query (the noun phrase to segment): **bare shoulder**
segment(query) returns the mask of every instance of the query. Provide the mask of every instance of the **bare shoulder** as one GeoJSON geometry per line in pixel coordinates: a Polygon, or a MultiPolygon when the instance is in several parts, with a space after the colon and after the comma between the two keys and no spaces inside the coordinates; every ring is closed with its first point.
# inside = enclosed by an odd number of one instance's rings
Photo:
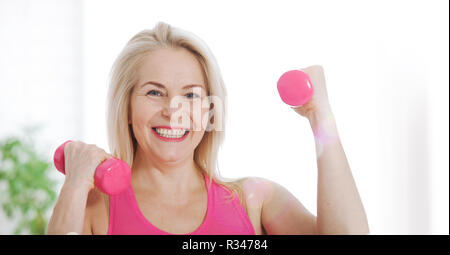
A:
{"type": "Polygon", "coordinates": [[[108,211],[109,205],[109,196],[98,190],[98,189],[94,188],[89,192],[86,205],[85,224],[86,227],[89,226],[93,234],[106,234],[108,229],[109,209],[108,211]]]}
{"type": "Polygon", "coordinates": [[[235,182],[241,189],[245,198],[248,209],[258,208],[260,211],[262,208],[262,206],[265,200],[270,199],[273,190],[276,185],[277,184],[267,179],[260,177],[250,176],[237,179],[235,182]]]}
{"type": "Polygon", "coordinates": [[[316,218],[286,187],[276,182],[265,179],[261,180],[264,184],[259,189],[264,195],[262,203],[261,216],[261,221],[265,230],[266,230],[267,234],[287,234],[291,235],[302,234],[317,234],[316,225],[317,223],[316,218]]]}
{"type": "Polygon", "coordinates": [[[293,194],[286,188],[280,184],[274,181],[261,177],[250,176],[238,179],[234,182],[242,189],[248,200],[254,204],[260,204],[261,206],[267,204],[272,203],[274,199],[279,202],[283,200],[296,200],[293,194]]]}
{"type": "Polygon", "coordinates": [[[244,205],[251,221],[256,234],[259,235],[266,234],[261,221],[261,217],[262,205],[265,198],[269,195],[271,183],[266,179],[258,177],[245,177],[234,180],[234,184],[238,186],[242,192],[242,197],[245,201],[244,205]]]}
{"type": "Polygon", "coordinates": [[[249,193],[249,194],[253,192],[262,191],[273,188],[275,184],[275,183],[265,178],[253,176],[247,176],[249,177],[244,177],[237,180],[236,179],[236,184],[238,184],[245,192],[249,193]]]}
{"type": "Polygon", "coordinates": [[[235,182],[242,188],[245,195],[247,203],[249,209],[254,208],[254,211],[257,207],[260,214],[261,227],[265,234],[316,234],[316,217],[306,209],[306,208],[289,190],[277,182],[261,177],[244,177],[235,182]]]}

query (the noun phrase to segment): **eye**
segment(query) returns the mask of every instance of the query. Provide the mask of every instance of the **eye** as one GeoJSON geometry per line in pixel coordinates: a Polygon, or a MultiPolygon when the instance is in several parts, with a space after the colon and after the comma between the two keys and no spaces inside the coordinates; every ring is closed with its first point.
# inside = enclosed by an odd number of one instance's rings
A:
{"type": "Polygon", "coordinates": [[[158,91],[156,90],[152,90],[148,92],[147,95],[158,96],[163,95],[158,91]]]}
{"type": "Polygon", "coordinates": [[[193,93],[190,93],[186,94],[186,97],[191,98],[197,98],[200,96],[197,94],[193,93]]]}

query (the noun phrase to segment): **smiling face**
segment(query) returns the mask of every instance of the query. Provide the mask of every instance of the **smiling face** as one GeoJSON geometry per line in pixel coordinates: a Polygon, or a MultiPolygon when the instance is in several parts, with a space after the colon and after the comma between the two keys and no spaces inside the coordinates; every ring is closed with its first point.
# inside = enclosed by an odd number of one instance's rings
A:
{"type": "Polygon", "coordinates": [[[208,109],[198,107],[208,95],[202,67],[194,55],[185,49],[177,49],[169,48],[155,50],[145,56],[137,72],[138,78],[131,96],[129,121],[131,125],[138,144],[137,148],[152,159],[165,162],[176,162],[192,156],[195,149],[202,139],[206,129],[202,125],[202,116],[208,113],[208,109]]]}

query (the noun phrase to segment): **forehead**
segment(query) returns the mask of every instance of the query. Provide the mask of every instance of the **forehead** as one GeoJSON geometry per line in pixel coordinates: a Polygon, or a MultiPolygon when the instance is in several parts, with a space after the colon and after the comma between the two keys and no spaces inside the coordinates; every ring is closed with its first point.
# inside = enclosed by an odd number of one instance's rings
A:
{"type": "Polygon", "coordinates": [[[138,84],[142,84],[148,81],[153,81],[161,83],[168,87],[175,86],[183,86],[187,84],[201,84],[205,88],[205,81],[202,66],[192,53],[182,48],[175,49],[171,48],[166,49],[158,49],[146,54],[142,61],[138,71],[138,84]]]}

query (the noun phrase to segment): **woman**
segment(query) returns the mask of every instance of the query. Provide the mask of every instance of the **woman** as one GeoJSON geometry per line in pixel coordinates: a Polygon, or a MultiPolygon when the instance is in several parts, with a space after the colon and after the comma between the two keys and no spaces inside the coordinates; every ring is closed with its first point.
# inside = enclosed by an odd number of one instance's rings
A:
{"type": "Polygon", "coordinates": [[[318,203],[317,218],[313,215],[285,188],[267,179],[252,177],[225,181],[218,173],[216,164],[219,147],[224,138],[225,99],[226,91],[216,62],[208,47],[196,35],[160,22],[154,29],[140,32],[130,40],[113,65],[108,96],[108,137],[112,156],[96,146],[77,141],[66,145],[65,150],[66,177],[47,229],[47,234],[64,234],[72,232],[86,234],[367,234],[369,230],[365,212],[339,139],[327,96],[323,71],[319,65],[304,69],[315,87],[315,94],[308,104],[294,110],[309,120],[315,137],[318,159],[318,203]],[[96,167],[109,157],[117,157],[132,166],[131,187],[118,195],[108,196],[95,189],[93,178],[96,167]]]}

